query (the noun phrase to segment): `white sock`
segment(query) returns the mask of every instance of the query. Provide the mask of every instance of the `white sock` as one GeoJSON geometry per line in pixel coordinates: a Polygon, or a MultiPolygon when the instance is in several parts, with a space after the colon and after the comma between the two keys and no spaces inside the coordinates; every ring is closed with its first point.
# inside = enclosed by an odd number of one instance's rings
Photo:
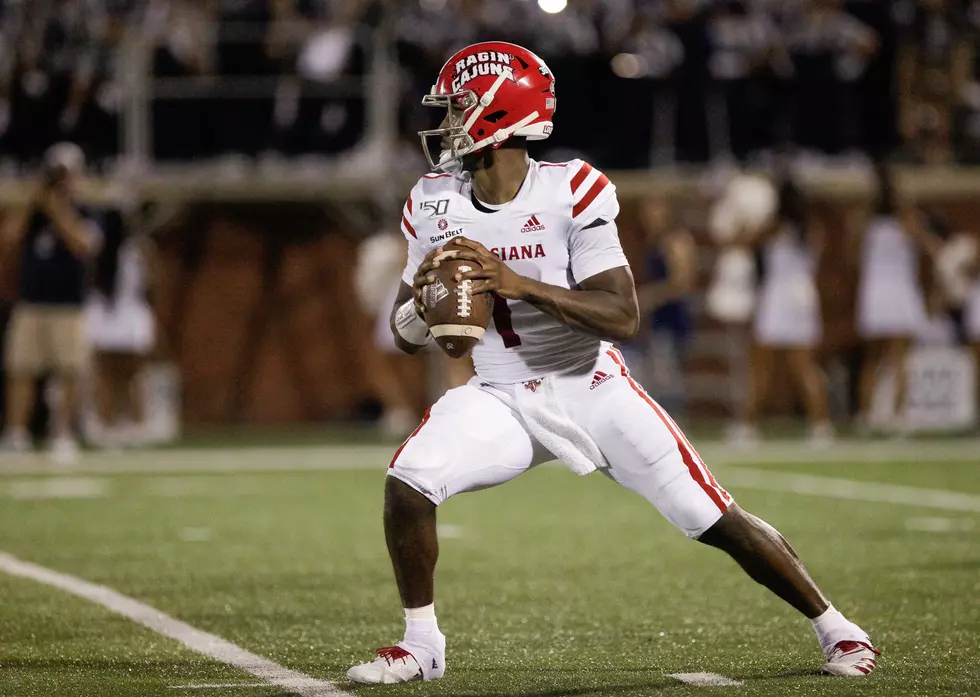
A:
{"type": "Polygon", "coordinates": [[[839,642],[845,640],[860,641],[870,643],[868,636],[856,625],[848,620],[830,604],[825,612],[811,621],[821,647],[826,655],[839,642]]]}
{"type": "Polygon", "coordinates": [[[405,608],[406,631],[405,640],[427,643],[429,638],[440,633],[437,625],[437,621],[434,609],[434,603],[417,608],[405,608]]]}

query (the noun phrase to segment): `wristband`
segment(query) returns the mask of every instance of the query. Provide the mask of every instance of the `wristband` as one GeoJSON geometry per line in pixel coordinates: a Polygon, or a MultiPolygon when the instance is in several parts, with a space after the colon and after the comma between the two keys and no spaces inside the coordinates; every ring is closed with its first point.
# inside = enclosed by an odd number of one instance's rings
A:
{"type": "Polygon", "coordinates": [[[429,343],[432,339],[425,321],[418,314],[415,307],[414,299],[410,299],[397,309],[394,322],[396,331],[405,341],[418,346],[423,346],[429,343]]]}

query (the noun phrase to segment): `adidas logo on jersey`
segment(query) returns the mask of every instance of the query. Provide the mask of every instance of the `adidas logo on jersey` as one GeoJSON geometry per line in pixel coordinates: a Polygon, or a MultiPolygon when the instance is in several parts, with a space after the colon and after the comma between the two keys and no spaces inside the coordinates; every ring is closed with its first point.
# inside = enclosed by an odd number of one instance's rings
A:
{"type": "Polygon", "coordinates": [[[525,224],[521,231],[523,233],[533,232],[538,231],[543,231],[546,227],[537,219],[536,215],[532,215],[525,224]]]}
{"type": "Polygon", "coordinates": [[[590,390],[594,389],[599,386],[603,383],[613,378],[614,376],[610,374],[607,374],[601,371],[596,371],[594,375],[592,383],[590,386],[590,390]]]}

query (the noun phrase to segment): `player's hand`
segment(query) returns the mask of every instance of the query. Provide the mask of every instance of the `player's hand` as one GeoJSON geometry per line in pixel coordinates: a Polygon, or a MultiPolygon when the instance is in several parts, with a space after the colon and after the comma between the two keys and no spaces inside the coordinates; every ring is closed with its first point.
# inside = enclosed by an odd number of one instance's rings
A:
{"type": "Polygon", "coordinates": [[[65,203],[65,197],[57,188],[49,186],[39,193],[38,203],[40,208],[49,215],[53,215],[55,210],[59,209],[65,203]]]}
{"type": "Polygon", "coordinates": [[[471,294],[479,294],[489,292],[495,292],[502,297],[509,299],[519,299],[524,296],[527,278],[516,273],[494,255],[481,243],[457,236],[453,241],[461,248],[456,255],[455,259],[465,259],[476,262],[479,266],[473,270],[457,275],[458,280],[472,280],[471,294]]]}
{"type": "Polygon", "coordinates": [[[443,251],[442,246],[431,251],[427,254],[418,268],[413,279],[413,293],[414,303],[416,311],[420,316],[424,316],[425,311],[425,307],[421,300],[422,293],[425,286],[435,282],[436,278],[434,275],[429,275],[431,271],[440,265],[439,261],[434,261],[435,257],[443,251]]]}

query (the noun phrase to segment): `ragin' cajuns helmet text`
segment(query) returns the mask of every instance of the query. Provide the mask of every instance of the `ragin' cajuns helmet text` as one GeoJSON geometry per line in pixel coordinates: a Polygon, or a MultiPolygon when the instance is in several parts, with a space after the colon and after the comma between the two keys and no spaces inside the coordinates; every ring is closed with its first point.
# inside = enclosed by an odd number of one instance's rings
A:
{"type": "Polygon", "coordinates": [[[556,106],[554,77],[542,59],[524,47],[504,42],[483,42],[466,47],[450,58],[441,70],[436,83],[422,101],[423,105],[447,108],[447,117],[439,128],[420,132],[424,152],[433,170],[442,171],[456,167],[464,155],[488,148],[496,148],[513,136],[535,140],[546,139],[552,132],[552,119],[556,106]],[[437,162],[429,145],[429,138],[438,138],[440,155],[437,162]]]}

